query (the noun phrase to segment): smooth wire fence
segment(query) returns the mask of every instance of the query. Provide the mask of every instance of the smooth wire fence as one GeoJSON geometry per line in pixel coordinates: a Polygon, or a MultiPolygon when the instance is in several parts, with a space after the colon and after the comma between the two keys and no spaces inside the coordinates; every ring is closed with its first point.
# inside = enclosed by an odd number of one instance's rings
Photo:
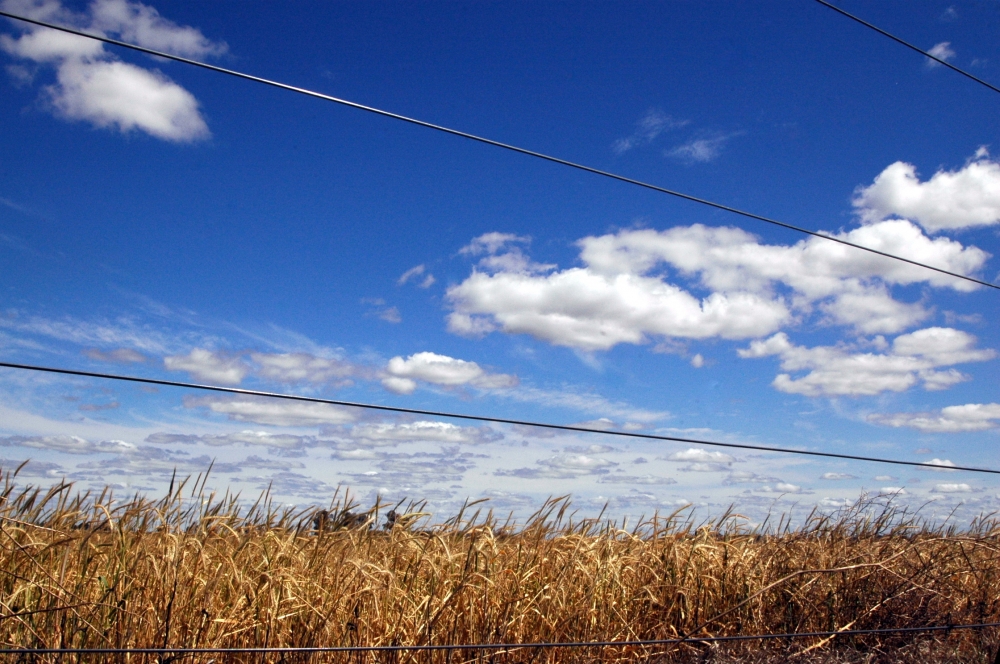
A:
{"type": "MultiPolygon", "coordinates": [[[[88,655],[112,654],[185,655],[212,654],[304,654],[349,653],[387,653],[433,651],[475,651],[510,652],[527,649],[575,649],[620,647],[625,648],[644,648],[681,645],[788,639],[853,637],[869,635],[947,632],[984,629],[1000,627],[1000,622],[987,623],[871,629],[719,636],[694,636],[663,639],[615,641],[498,643],[419,645],[302,647],[186,648],[86,648],[82,649],[64,648],[0,648],[0,655],[88,655]]],[[[1000,663],[1000,649],[995,660],[1000,663]]]]}

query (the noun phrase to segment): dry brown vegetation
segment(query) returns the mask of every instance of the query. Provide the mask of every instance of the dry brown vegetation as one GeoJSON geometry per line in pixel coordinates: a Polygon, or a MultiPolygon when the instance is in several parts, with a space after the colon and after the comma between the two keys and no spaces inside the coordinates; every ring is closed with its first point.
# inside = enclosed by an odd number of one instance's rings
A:
{"type": "MultiPolygon", "coordinates": [[[[0,640],[4,647],[196,647],[304,646],[620,640],[988,622],[1000,620],[1000,522],[983,518],[962,529],[933,527],[900,510],[867,502],[829,517],[816,514],[802,526],[749,530],[731,513],[711,523],[695,524],[683,513],[652,518],[626,529],[605,520],[574,520],[565,499],[554,499],[517,528],[473,507],[438,525],[429,525],[415,505],[395,510],[394,524],[386,526],[387,506],[378,505],[358,519],[358,508],[342,495],[328,511],[280,509],[264,497],[252,506],[204,495],[203,480],[174,487],[164,499],[115,501],[109,495],[76,494],[68,484],[44,490],[16,485],[10,472],[0,480],[0,640]]],[[[517,649],[491,654],[465,650],[447,653],[186,656],[105,656],[106,661],[232,661],[455,662],[612,661],[815,662],[992,661],[997,631],[988,630],[921,635],[785,640],[718,645],[695,643],[660,648],[517,649]]],[[[34,655],[20,661],[99,661],[34,655]]]]}

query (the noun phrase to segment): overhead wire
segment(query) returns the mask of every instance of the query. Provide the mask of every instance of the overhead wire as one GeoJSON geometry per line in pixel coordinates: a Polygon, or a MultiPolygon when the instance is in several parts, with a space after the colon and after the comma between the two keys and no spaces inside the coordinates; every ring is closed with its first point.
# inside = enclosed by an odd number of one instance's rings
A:
{"type": "Polygon", "coordinates": [[[820,231],[816,231],[703,198],[525,148],[348,100],[254,75],[153,49],[132,43],[0,10],[0,16],[90,39],[254,82],[305,95],[481,143],[665,194],[684,200],[836,243],[1000,291],[1000,285],[846,240],[820,231]]]}
{"type": "Polygon", "coordinates": [[[552,648],[557,649],[578,649],[596,647],[649,647],[688,644],[735,642],[757,640],[844,637],[887,634],[903,634],[973,630],[1000,627],[1000,622],[908,627],[777,633],[721,636],[690,636],[661,639],[618,641],[495,643],[362,646],[332,646],[210,647],[177,647],[35,648],[0,648],[0,655],[141,654],[179,655],[184,654],[265,654],[272,653],[295,654],[440,651],[473,650],[485,651],[552,648]]]}
{"type": "MultiPolygon", "coordinates": [[[[517,146],[306,89],[114,39],[0,10],[0,16],[75,35],[309,96],[500,148],[630,184],[741,216],[840,244],[998,290],[999,285],[828,235],[713,201],[517,146]]],[[[234,654],[372,652],[480,650],[509,650],[530,648],[640,647],[755,640],[833,637],[966,630],[1000,627],[1000,622],[953,625],[719,636],[623,641],[450,644],[434,645],[226,648],[197,647],[125,648],[0,648],[2,655],[77,654],[234,654]]],[[[0,367],[271,398],[409,414],[523,426],[573,432],[705,445],[710,446],[919,467],[928,469],[1000,474],[1000,470],[955,465],[951,466],[863,456],[648,434],[484,416],[390,406],[175,381],[0,362],[0,367]]],[[[996,92],[999,88],[948,62],[824,0],[815,1],[996,92]]]]}
{"type": "Polygon", "coordinates": [[[890,39],[954,71],[995,92],[1000,93],[1000,88],[950,63],[944,58],[935,55],[918,47],[911,43],[825,0],[815,0],[820,4],[890,39]]]}
{"type": "Polygon", "coordinates": [[[921,468],[937,471],[962,471],[1000,475],[1000,470],[986,468],[939,464],[779,447],[715,441],[710,440],[571,425],[566,425],[526,420],[402,407],[331,399],[309,396],[143,377],[4,362],[0,362],[0,367],[82,377],[105,379],[153,385],[175,387],[249,396],[297,401],[404,414],[521,426],[553,430],[648,440],[685,443],[733,449],[760,451],[845,460],[872,462],[921,468]]]}

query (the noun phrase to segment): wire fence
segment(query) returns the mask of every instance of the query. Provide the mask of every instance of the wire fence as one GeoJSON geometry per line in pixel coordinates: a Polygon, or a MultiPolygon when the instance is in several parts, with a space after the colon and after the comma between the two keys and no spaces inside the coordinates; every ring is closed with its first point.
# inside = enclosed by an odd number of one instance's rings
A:
{"type": "Polygon", "coordinates": [[[812,638],[836,638],[878,635],[966,631],[1000,627],[1000,622],[887,628],[717,636],[690,636],[662,639],[616,641],[495,643],[357,646],[269,647],[183,647],[81,648],[0,648],[0,655],[71,655],[128,654],[171,655],[223,654],[310,654],[333,653],[379,653],[437,651],[511,651],[527,649],[551,649],[622,648],[641,648],[702,643],[717,643],[812,638]]]}

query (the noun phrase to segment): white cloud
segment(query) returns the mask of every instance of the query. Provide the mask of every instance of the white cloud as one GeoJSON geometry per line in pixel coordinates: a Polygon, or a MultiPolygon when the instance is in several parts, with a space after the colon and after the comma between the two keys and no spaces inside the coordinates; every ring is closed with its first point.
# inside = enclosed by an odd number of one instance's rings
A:
{"type": "Polygon", "coordinates": [[[727,485],[745,483],[767,483],[782,482],[779,478],[761,475],[750,471],[731,471],[723,483],[727,485]]]}
{"type": "MultiPolygon", "coordinates": [[[[549,407],[566,408],[623,420],[621,427],[627,429],[638,428],[645,424],[669,418],[671,413],[664,411],[651,411],[633,406],[627,403],[612,401],[598,394],[577,391],[568,387],[562,390],[548,390],[522,385],[515,389],[507,390],[497,393],[502,396],[518,401],[530,403],[538,403],[549,407]]],[[[620,423],[611,421],[616,426],[620,423]]]]}
{"type": "Polygon", "coordinates": [[[827,472],[822,475],[820,479],[829,480],[844,480],[857,479],[855,476],[847,473],[833,472],[827,472]]]}
{"type": "Polygon", "coordinates": [[[113,453],[119,454],[133,452],[136,446],[120,440],[92,441],[77,436],[65,435],[52,435],[50,436],[16,436],[0,437],[0,446],[12,446],[74,454],[113,453]]]}
{"type": "MultiPolygon", "coordinates": [[[[32,27],[16,38],[0,34],[0,48],[12,56],[55,67],[56,83],[45,88],[45,96],[54,112],[68,119],[87,121],[100,128],[115,127],[123,133],[138,129],[163,140],[186,142],[208,137],[209,131],[193,95],[161,73],[117,60],[100,42],[44,28],[32,27]]],[[[31,0],[7,0],[1,5],[9,11],[56,20],[89,31],[113,35],[148,47],[193,57],[205,57],[226,52],[225,44],[210,41],[194,28],[179,26],[163,18],[152,7],[123,0],[98,0],[91,5],[89,16],[68,11],[57,2],[38,2],[31,0]]]]}
{"type": "Polygon", "coordinates": [[[759,336],[775,329],[791,317],[783,303],[767,300],[751,293],[713,294],[701,301],[680,288],[658,278],[635,275],[602,276],[584,268],[573,268],[543,276],[509,272],[493,274],[475,272],[462,283],[448,289],[448,297],[458,311],[449,318],[449,329],[458,334],[475,327],[467,322],[470,314],[490,315],[500,329],[512,334],[526,333],[554,344],[590,350],[606,350],[620,343],[643,344],[648,334],[693,338],[721,337],[735,339],[759,336]]]}
{"type": "Polygon", "coordinates": [[[158,72],[148,70],[123,62],[90,62],[67,60],[60,65],[57,72],[57,85],[45,88],[52,106],[67,119],[88,121],[100,128],[116,127],[125,134],[136,128],[161,139],[175,141],[189,141],[207,137],[209,133],[208,128],[200,114],[197,102],[193,95],[158,72]]]}
{"type": "Polygon", "coordinates": [[[689,125],[690,121],[677,119],[658,110],[652,108],[637,122],[635,132],[629,136],[615,141],[612,148],[616,154],[621,155],[638,146],[649,144],[665,131],[689,125]]]}
{"type": "MultiPolygon", "coordinates": [[[[940,42],[927,51],[927,53],[941,60],[946,61],[950,60],[956,56],[956,52],[951,47],[951,42],[940,42]]],[[[929,68],[941,67],[941,63],[927,57],[926,62],[926,66],[929,68]]]]}
{"type": "Polygon", "coordinates": [[[860,289],[855,292],[844,292],[832,300],[823,304],[821,308],[833,320],[842,325],[849,325],[864,334],[880,334],[897,332],[913,326],[925,320],[931,313],[921,305],[901,302],[893,299],[887,290],[878,287],[860,289]]]}
{"type": "Polygon", "coordinates": [[[155,8],[139,3],[122,0],[96,0],[90,7],[93,18],[93,27],[103,32],[117,33],[126,41],[132,41],[152,49],[193,58],[200,58],[223,55],[227,50],[226,43],[209,41],[198,29],[186,26],[179,26],[161,17],[155,8]]]}
{"type": "Polygon", "coordinates": [[[251,353],[250,357],[259,367],[256,373],[259,377],[283,383],[307,382],[321,384],[329,383],[344,384],[355,372],[356,368],[349,363],[336,359],[317,357],[307,353],[283,353],[279,354],[251,353]]]}
{"type": "Polygon", "coordinates": [[[417,382],[408,378],[404,378],[389,376],[382,379],[382,385],[389,391],[399,394],[412,394],[417,388],[417,382]]]}
{"type": "Polygon", "coordinates": [[[536,462],[541,468],[523,468],[507,470],[497,470],[496,475],[519,477],[527,479],[569,479],[585,475],[606,473],[610,468],[619,464],[608,460],[583,454],[562,453],[536,462]]]}
{"type": "Polygon", "coordinates": [[[607,468],[618,464],[605,459],[594,457],[583,454],[564,453],[546,459],[540,460],[539,464],[552,468],[577,472],[585,472],[589,473],[599,469],[607,468]]]}
{"type": "Polygon", "coordinates": [[[67,58],[88,59],[102,56],[104,52],[101,42],[70,34],[48,29],[40,29],[25,34],[16,39],[6,35],[0,35],[0,47],[10,55],[39,62],[57,62],[67,58]]]}
{"type": "Polygon", "coordinates": [[[912,219],[931,232],[994,225],[1000,222],[1000,163],[990,159],[985,149],[981,148],[972,159],[961,169],[949,171],[939,170],[928,180],[921,182],[914,165],[900,161],[893,163],[877,176],[872,184],[856,191],[853,203],[862,219],[869,223],[881,221],[893,217],[912,219]]]}
{"type": "Polygon", "coordinates": [[[87,346],[129,348],[152,354],[161,354],[176,351],[177,346],[176,335],[148,325],[142,325],[129,318],[120,318],[113,321],[103,320],[96,322],[83,320],[69,316],[59,319],[46,318],[37,316],[25,317],[14,315],[0,315],[0,328],[30,335],[35,335],[87,346]]]}
{"type": "Polygon", "coordinates": [[[265,431],[245,430],[244,431],[222,434],[180,434],[158,433],[148,436],[145,441],[154,445],[192,444],[200,444],[216,447],[234,445],[248,445],[287,449],[297,449],[313,442],[313,438],[289,434],[277,434],[265,431]]]}
{"type": "Polygon", "coordinates": [[[247,397],[224,398],[212,397],[189,398],[184,401],[185,406],[190,408],[203,407],[214,413],[226,415],[230,420],[280,426],[311,426],[344,424],[356,420],[356,413],[349,409],[330,404],[247,397]]]}
{"type": "Polygon", "coordinates": [[[402,322],[402,317],[398,308],[394,306],[386,306],[385,300],[381,298],[361,298],[362,303],[374,307],[366,313],[366,316],[375,316],[384,321],[395,324],[402,322]]]}
{"type": "MultiPolygon", "coordinates": [[[[738,339],[761,337],[813,312],[817,305],[828,321],[867,334],[900,332],[930,315],[922,305],[895,301],[888,290],[891,285],[923,283],[965,291],[975,289],[973,284],[812,237],[792,245],[767,245],[740,228],[694,225],[664,230],[632,230],[579,240],[581,267],[563,269],[531,263],[517,248],[507,249],[511,236],[496,233],[478,237],[465,253],[486,254],[466,280],[447,290],[453,310],[447,319],[450,332],[475,337],[497,330],[512,334],[528,334],[553,344],[587,350],[606,350],[620,343],[641,344],[653,338],[738,339]],[[700,298],[672,282],[678,277],[692,279],[711,293],[700,298]],[[674,268],[676,277],[664,273],[664,267],[674,268]]],[[[973,273],[984,264],[989,254],[947,238],[927,238],[916,225],[904,220],[887,220],[837,235],[848,241],[892,253],[898,253],[960,273],[973,273]]]]}
{"type": "Polygon", "coordinates": [[[142,363],[147,361],[146,357],[140,353],[132,349],[126,348],[119,348],[108,351],[102,351],[99,349],[91,348],[84,350],[84,355],[90,359],[103,362],[122,363],[142,363]]]}
{"type": "MultiPolygon", "coordinates": [[[[412,279],[425,274],[426,268],[424,264],[420,264],[404,272],[397,281],[397,285],[402,286],[412,279]]],[[[436,280],[432,274],[427,274],[417,286],[424,289],[428,288],[436,282],[436,280]]]]}
{"type": "Polygon", "coordinates": [[[935,493],[970,493],[974,491],[969,484],[963,483],[943,483],[941,484],[937,484],[931,491],[935,493]]]}
{"type": "Polygon", "coordinates": [[[678,462],[690,462],[721,463],[732,463],[736,460],[731,456],[722,452],[705,450],[700,448],[689,448],[689,449],[673,453],[664,458],[667,460],[678,462]]]}
{"type": "Polygon", "coordinates": [[[734,132],[727,134],[717,134],[695,138],[666,152],[666,156],[675,157],[690,162],[706,163],[714,160],[720,155],[723,148],[728,141],[735,137],[740,136],[744,132],[734,132]]]}
{"type": "Polygon", "coordinates": [[[945,407],[936,412],[888,413],[872,414],[866,418],[868,422],[885,426],[911,428],[930,433],[945,433],[979,431],[997,428],[1000,424],[1000,404],[996,403],[986,404],[966,404],[945,407]]]}
{"type": "Polygon", "coordinates": [[[508,374],[496,374],[487,372],[475,362],[462,360],[430,352],[421,352],[412,355],[405,359],[400,356],[392,357],[385,370],[387,375],[382,381],[384,386],[391,391],[405,394],[412,393],[416,388],[417,380],[445,387],[471,386],[481,389],[507,389],[517,386],[518,380],[516,376],[508,374]]]}
{"type": "Polygon", "coordinates": [[[729,470],[729,464],[722,463],[700,462],[694,462],[680,469],[686,472],[724,472],[729,470]]]}
{"type": "Polygon", "coordinates": [[[631,475],[610,474],[600,476],[597,483],[610,484],[643,485],[667,485],[678,483],[673,478],[650,475],[641,475],[637,476],[631,475]]]}
{"type": "Polygon", "coordinates": [[[470,244],[463,247],[459,250],[459,254],[475,256],[486,254],[490,255],[495,254],[510,244],[523,244],[530,243],[531,238],[527,236],[518,236],[514,234],[495,232],[489,232],[473,239],[470,244]]]}
{"type": "Polygon", "coordinates": [[[171,371],[187,371],[194,379],[227,385],[235,385],[240,383],[250,371],[250,367],[239,357],[232,357],[200,348],[194,348],[186,355],[168,356],[164,358],[164,366],[171,371]]]}
{"type": "Polygon", "coordinates": [[[950,460],[934,458],[923,463],[938,467],[939,468],[921,468],[921,470],[928,470],[932,472],[955,472],[951,470],[956,464],[950,460]]]}
{"type": "Polygon", "coordinates": [[[382,454],[373,450],[359,448],[351,450],[339,450],[334,452],[330,457],[339,460],[345,460],[349,461],[362,460],[372,460],[381,458],[382,454]]]}
{"type": "Polygon", "coordinates": [[[620,451],[613,447],[607,445],[591,444],[593,445],[583,446],[579,445],[565,447],[564,451],[573,453],[594,455],[595,454],[602,454],[620,451]]]}
{"type": "Polygon", "coordinates": [[[777,482],[773,488],[769,485],[763,485],[760,489],[761,492],[767,493],[796,494],[811,493],[799,485],[785,482],[777,482]]]}
{"type": "Polygon", "coordinates": [[[331,435],[335,440],[352,448],[367,448],[417,443],[432,443],[446,445],[475,445],[498,440],[503,436],[488,427],[464,427],[444,422],[426,421],[418,421],[410,423],[371,423],[359,424],[331,435]]]}
{"type": "Polygon", "coordinates": [[[797,378],[788,373],[778,374],[772,385],[782,392],[814,396],[848,396],[873,395],[888,391],[902,392],[921,382],[926,390],[941,390],[968,378],[956,370],[938,371],[939,368],[957,364],[990,360],[996,356],[995,350],[974,348],[976,341],[974,336],[956,329],[932,327],[896,337],[889,351],[883,353],[855,352],[847,345],[808,348],[794,345],[783,331],[767,339],[752,342],[749,347],[738,351],[741,358],[755,358],[776,355],[781,359],[781,368],[788,372],[807,372],[797,378]]]}
{"type": "Polygon", "coordinates": [[[400,312],[397,307],[394,306],[388,307],[378,312],[378,318],[384,321],[395,324],[402,322],[402,317],[400,312]]]}

